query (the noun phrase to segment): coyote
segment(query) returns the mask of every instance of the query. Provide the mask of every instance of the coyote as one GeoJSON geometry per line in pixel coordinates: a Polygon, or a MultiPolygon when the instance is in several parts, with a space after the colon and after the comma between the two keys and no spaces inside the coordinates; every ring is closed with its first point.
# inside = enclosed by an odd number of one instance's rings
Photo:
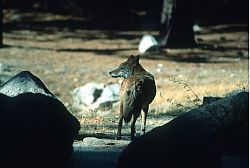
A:
{"type": "Polygon", "coordinates": [[[118,129],[116,139],[121,139],[121,131],[123,120],[127,123],[132,119],[131,128],[131,140],[135,140],[135,125],[136,121],[140,114],[142,118],[141,125],[141,134],[145,134],[145,129],[147,114],[149,109],[149,105],[153,100],[156,94],[156,90],[155,81],[153,75],[149,73],[141,66],[139,62],[140,56],[135,56],[131,55],[128,60],[120,64],[119,68],[109,72],[112,77],[115,78],[119,77],[123,77],[124,79],[121,85],[120,96],[121,103],[120,106],[120,117],[118,125],[118,129]],[[142,112],[141,114],[141,110],[143,110],[142,112]]]}

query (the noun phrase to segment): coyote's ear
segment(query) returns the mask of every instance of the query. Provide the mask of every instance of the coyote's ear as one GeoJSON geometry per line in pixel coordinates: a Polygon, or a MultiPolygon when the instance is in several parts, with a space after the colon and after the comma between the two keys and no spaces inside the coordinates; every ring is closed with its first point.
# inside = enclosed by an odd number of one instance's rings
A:
{"type": "Polygon", "coordinates": [[[133,55],[129,55],[131,56],[127,59],[130,60],[134,60],[135,58],[135,56],[133,55]]]}
{"type": "Polygon", "coordinates": [[[139,61],[140,57],[138,54],[137,56],[131,55],[128,59],[129,62],[139,64],[139,61]]]}
{"type": "Polygon", "coordinates": [[[135,58],[136,62],[139,63],[140,57],[140,55],[137,55],[135,58]]]}

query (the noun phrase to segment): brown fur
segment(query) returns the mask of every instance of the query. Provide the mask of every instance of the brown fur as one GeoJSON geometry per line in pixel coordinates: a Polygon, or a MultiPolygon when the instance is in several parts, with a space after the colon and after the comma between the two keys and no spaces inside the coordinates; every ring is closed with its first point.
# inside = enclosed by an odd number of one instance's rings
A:
{"type": "Polygon", "coordinates": [[[149,73],[141,66],[139,62],[140,56],[135,56],[131,55],[128,60],[124,62],[116,69],[110,72],[110,75],[115,78],[118,77],[123,77],[124,79],[121,85],[120,96],[121,101],[120,110],[120,118],[118,126],[117,139],[121,139],[121,131],[123,119],[127,124],[132,118],[131,129],[131,139],[133,140],[135,137],[135,125],[136,121],[141,113],[142,118],[141,129],[141,133],[145,133],[145,129],[146,121],[149,105],[153,100],[155,96],[156,92],[156,88],[154,79],[153,75],[149,73]]]}

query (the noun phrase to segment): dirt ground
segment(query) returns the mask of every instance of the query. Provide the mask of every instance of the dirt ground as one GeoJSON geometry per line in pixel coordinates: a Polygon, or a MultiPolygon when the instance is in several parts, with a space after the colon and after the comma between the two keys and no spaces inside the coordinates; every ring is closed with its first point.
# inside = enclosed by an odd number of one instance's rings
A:
{"type": "MultiPolygon", "coordinates": [[[[74,88],[78,87],[90,82],[94,82],[106,84],[111,83],[118,83],[122,80],[111,78],[108,73],[128,58],[130,54],[138,55],[138,46],[140,38],[145,34],[157,35],[158,31],[108,30],[95,28],[91,29],[73,25],[69,26],[56,25],[57,23],[68,22],[76,25],[86,20],[80,18],[44,13],[39,13],[33,14],[27,13],[17,14],[14,12],[4,11],[4,23],[6,26],[3,34],[5,47],[0,50],[0,63],[8,64],[12,75],[24,70],[30,71],[41,79],[50,91],[56,95],[81,122],[83,126],[82,132],[93,133],[114,133],[114,129],[118,121],[118,107],[116,106],[108,113],[104,111],[97,114],[92,114],[88,117],[84,118],[79,111],[74,108],[71,93],[74,88]]],[[[248,25],[240,24],[223,24],[219,25],[202,26],[202,31],[196,35],[196,40],[201,44],[208,44],[208,48],[178,49],[166,49],[159,53],[146,54],[142,55],[140,61],[143,67],[155,76],[157,87],[157,95],[151,106],[149,118],[147,123],[150,128],[163,124],[169,119],[168,116],[178,114],[178,110],[187,111],[189,107],[193,107],[202,104],[192,92],[193,91],[201,101],[204,96],[225,96],[232,92],[244,90],[248,90],[249,84],[249,80],[248,25]],[[177,81],[183,81],[184,83],[180,83],[177,81]],[[184,87],[186,83],[188,87],[184,87]]]]}

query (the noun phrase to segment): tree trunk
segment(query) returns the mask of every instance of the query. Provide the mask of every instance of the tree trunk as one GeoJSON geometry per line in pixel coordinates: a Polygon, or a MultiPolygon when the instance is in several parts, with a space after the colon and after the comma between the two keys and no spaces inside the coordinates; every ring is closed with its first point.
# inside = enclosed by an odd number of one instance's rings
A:
{"type": "Polygon", "coordinates": [[[194,23],[194,11],[197,9],[193,8],[196,6],[194,0],[188,0],[190,1],[182,0],[164,0],[161,18],[161,24],[160,33],[159,37],[160,47],[165,48],[165,47],[172,48],[181,48],[192,47],[195,45],[194,34],[192,27],[194,23]]]}
{"type": "Polygon", "coordinates": [[[0,0],[0,48],[3,47],[3,0],[0,0]]]}

